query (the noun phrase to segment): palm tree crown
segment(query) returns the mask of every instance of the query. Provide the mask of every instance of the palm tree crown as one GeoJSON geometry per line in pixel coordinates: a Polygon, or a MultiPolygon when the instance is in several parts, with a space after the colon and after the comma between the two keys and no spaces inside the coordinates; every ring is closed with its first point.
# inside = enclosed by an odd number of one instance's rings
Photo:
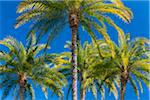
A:
{"type": "Polygon", "coordinates": [[[32,33],[32,36],[29,36],[29,37],[26,49],[21,42],[19,42],[12,37],[8,37],[1,41],[0,40],[0,44],[7,47],[8,48],[8,52],[2,51],[0,53],[0,59],[1,63],[0,68],[0,75],[1,79],[0,86],[3,91],[2,99],[3,99],[9,95],[10,91],[13,91],[14,94],[13,94],[16,99],[18,99],[19,98],[18,94],[20,94],[20,98],[22,100],[24,100],[26,96],[29,99],[34,99],[34,91],[33,86],[32,88],[33,83],[41,87],[42,91],[44,92],[46,97],[47,97],[47,88],[49,88],[55,93],[59,96],[63,96],[63,91],[62,93],[61,87],[65,85],[66,84],[65,77],[55,69],[49,68],[49,63],[45,63],[46,58],[42,55],[39,55],[39,52],[43,49],[45,48],[45,44],[36,44],[36,39],[34,35],[32,33]]]}
{"type": "MultiPolygon", "coordinates": [[[[124,96],[127,83],[130,82],[130,83],[139,99],[139,92],[138,87],[136,83],[136,82],[139,84],[141,92],[142,90],[143,92],[142,84],[141,80],[142,81],[150,88],[149,82],[150,80],[149,76],[150,64],[149,46],[150,44],[149,40],[145,38],[135,38],[134,40],[130,41],[130,34],[128,34],[125,36],[124,34],[122,38],[119,38],[119,45],[118,45],[114,43],[115,51],[115,57],[110,61],[113,63],[109,65],[115,67],[117,67],[116,72],[119,72],[115,75],[120,77],[120,87],[121,87],[120,91],[121,95],[120,94],[121,100],[124,100],[124,96]]],[[[109,50],[108,50],[109,52],[111,51],[109,50]]]]}
{"type": "Polygon", "coordinates": [[[20,3],[17,10],[17,13],[21,13],[21,15],[17,18],[17,22],[15,26],[17,28],[23,24],[28,22],[30,21],[34,22],[32,24],[31,30],[34,30],[39,32],[38,40],[42,36],[47,33],[49,33],[49,35],[48,42],[49,42],[62,30],[65,26],[66,25],[70,24],[70,27],[73,27],[75,25],[80,26],[87,31],[88,31],[92,38],[94,38],[94,33],[92,32],[91,34],[91,31],[93,27],[100,31],[101,34],[103,34],[102,30],[100,30],[102,27],[96,25],[100,25],[97,23],[101,23],[102,26],[105,27],[104,23],[106,22],[107,23],[113,26],[117,29],[117,27],[110,18],[109,16],[106,16],[106,14],[112,14],[120,17],[123,21],[128,22],[129,22],[132,17],[132,13],[131,12],[128,8],[124,6],[120,0],[112,0],[108,1],[102,0],[64,0],[58,1],[60,0],[47,0],[41,1],[31,0],[27,0],[20,3]],[[97,21],[94,20],[98,19],[97,20],[97,21]]]}

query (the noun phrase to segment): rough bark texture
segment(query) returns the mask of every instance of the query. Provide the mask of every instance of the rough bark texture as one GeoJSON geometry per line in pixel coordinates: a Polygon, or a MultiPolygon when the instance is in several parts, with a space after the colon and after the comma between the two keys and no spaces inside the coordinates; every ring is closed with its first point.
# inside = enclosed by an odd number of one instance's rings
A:
{"type": "Polygon", "coordinates": [[[19,80],[20,90],[20,100],[24,100],[25,85],[26,79],[26,78],[24,74],[20,74],[19,76],[19,80]]]}
{"type": "Polygon", "coordinates": [[[128,70],[126,70],[122,72],[121,79],[121,85],[120,96],[120,100],[124,100],[124,98],[126,87],[128,81],[129,75],[127,71],[128,70]]]}
{"type": "Polygon", "coordinates": [[[78,22],[79,22],[77,13],[73,12],[70,12],[69,16],[69,20],[70,26],[72,33],[72,98],[73,100],[77,100],[77,51],[76,53],[77,45],[77,36],[78,26],[78,22]]]}

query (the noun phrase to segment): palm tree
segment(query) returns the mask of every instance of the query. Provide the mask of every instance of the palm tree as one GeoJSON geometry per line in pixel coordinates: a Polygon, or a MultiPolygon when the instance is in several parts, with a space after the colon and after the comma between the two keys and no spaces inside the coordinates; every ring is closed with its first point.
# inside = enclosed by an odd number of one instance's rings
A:
{"type": "Polygon", "coordinates": [[[62,93],[61,87],[65,85],[66,84],[65,77],[64,78],[63,74],[59,73],[56,68],[49,68],[50,63],[48,63],[44,62],[47,60],[49,62],[50,58],[51,57],[48,58],[42,55],[39,55],[39,52],[43,49],[45,48],[45,44],[36,44],[36,39],[34,35],[32,33],[32,37],[31,35],[28,40],[27,47],[25,48],[21,42],[19,42],[12,37],[8,37],[1,41],[0,42],[1,45],[5,46],[9,49],[6,53],[3,49],[0,53],[0,63],[1,61],[0,70],[0,80],[1,78],[0,86],[3,91],[2,99],[4,99],[9,95],[10,91],[13,91],[13,95],[17,100],[19,96],[18,94],[20,94],[20,100],[24,100],[26,96],[29,99],[34,99],[34,95],[33,86],[32,88],[33,83],[41,87],[42,91],[44,92],[46,97],[47,97],[47,88],[49,88],[55,93],[59,96],[63,96],[63,91],[62,93]]]}
{"type": "MultiPolygon", "coordinates": [[[[119,38],[119,45],[118,45],[114,43],[115,49],[115,57],[110,61],[113,63],[109,65],[118,68],[115,70],[119,73],[116,75],[120,77],[120,85],[121,83],[120,90],[120,99],[123,100],[124,100],[124,97],[127,83],[130,82],[130,83],[134,90],[139,100],[139,92],[138,87],[136,83],[136,82],[139,84],[141,92],[143,91],[142,85],[141,81],[142,81],[150,88],[149,82],[150,80],[149,76],[150,64],[150,60],[149,49],[150,43],[148,39],[144,38],[135,38],[134,40],[130,41],[130,34],[127,34],[127,35],[119,38]]],[[[107,50],[110,52],[111,49],[107,50]]]]}
{"type": "MultiPolygon", "coordinates": [[[[85,100],[85,95],[87,90],[91,90],[96,100],[97,98],[97,93],[100,92],[102,100],[104,100],[104,96],[105,86],[109,89],[109,92],[112,92],[117,100],[118,95],[117,92],[118,94],[115,84],[116,79],[115,81],[114,75],[117,73],[115,67],[108,66],[111,62],[107,60],[111,57],[111,52],[109,55],[105,55],[106,53],[100,49],[100,50],[103,55],[103,60],[98,54],[98,52],[95,45],[93,44],[88,44],[88,42],[85,42],[82,48],[81,44],[78,49],[78,62],[79,70],[80,76],[79,74],[81,84],[80,91],[80,96],[81,100],[85,100]]],[[[101,40],[101,44],[99,41],[99,45],[101,49],[102,48],[104,44],[105,46],[105,41],[103,40],[101,40]]]]}
{"type": "Polygon", "coordinates": [[[133,76],[135,76],[142,90],[140,79],[141,80],[148,86],[149,86],[149,73],[150,67],[149,69],[150,64],[150,60],[149,62],[150,57],[148,53],[149,51],[149,40],[145,38],[137,38],[130,42],[128,41],[130,36],[129,35],[131,34],[127,34],[125,40],[124,38],[124,42],[120,45],[120,48],[118,58],[120,58],[121,62],[119,63],[122,65],[117,67],[121,68],[122,73],[121,76],[121,91],[120,89],[121,95],[121,100],[124,100],[124,97],[126,85],[129,80],[132,86],[135,91],[135,92],[139,99],[139,93],[135,82],[133,76]]]}
{"type": "MultiPolygon", "coordinates": [[[[107,66],[111,63],[111,59],[109,60],[107,60],[111,57],[111,53],[106,53],[105,51],[108,49],[105,41],[103,40],[99,40],[99,46],[102,48],[104,48],[106,44],[106,46],[105,50],[101,49],[100,51],[102,52],[104,59],[101,59],[98,53],[98,51],[95,45],[94,44],[90,44],[87,42],[86,41],[82,47],[80,43],[78,46],[78,53],[77,57],[78,63],[78,69],[79,75],[78,75],[80,83],[80,98],[81,100],[85,100],[85,97],[87,90],[91,90],[96,100],[97,98],[97,93],[100,92],[102,99],[103,100],[104,98],[105,85],[110,91],[108,92],[112,92],[117,100],[118,94],[116,87],[117,80],[114,76],[119,72],[117,72],[115,67],[107,66]]],[[[71,75],[71,55],[70,57],[71,52],[64,52],[60,54],[57,54],[57,57],[54,59],[60,63],[57,63],[57,67],[61,67],[62,69],[59,71],[61,72],[69,79],[71,75]]],[[[67,48],[71,49],[71,42],[66,42],[68,43],[64,46],[67,48]]],[[[70,90],[68,90],[68,95],[70,90]]],[[[71,84],[69,87],[71,88],[71,84]]]]}
{"type": "MultiPolygon", "coordinates": [[[[39,31],[38,40],[44,35],[48,33],[49,33],[49,35],[47,41],[47,45],[48,45],[50,41],[59,34],[61,29],[62,30],[65,26],[69,24],[70,29],[71,27],[72,37],[72,83],[73,87],[72,90],[73,100],[77,100],[77,56],[76,51],[75,51],[77,46],[76,39],[78,30],[80,26],[88,32],[95,42],[96,42],[96,38],[94,33],[93,32],[94,28],[100,32],[104,37],[107,41],[109,43],[110,43],[106,33],[105,33],[103,28],[106,28],[104,23],[106,22],[107,23],[118,29],[118,26],[109,18],[104,15],[110,13],[118,16],[123,19],[122,20],[129,23],[132,16],[132,14],[130,10],[124,6],[120,0],[110,0],[110,2],[103,0],[59,0],[38,0],[40,1],[34,0],[27,0],[22,2],[21,2],[18,7],[17,13],[21,13],[21,14],[17,19],[16,28],[27,22],[32,21],[32,25],[31,30],[39,31]],[[100,23],[102,24],[100,26],[99,22],[100,23]]],[[[118,30],[119,34],[122,34],[119,32],[118,30]]]]}

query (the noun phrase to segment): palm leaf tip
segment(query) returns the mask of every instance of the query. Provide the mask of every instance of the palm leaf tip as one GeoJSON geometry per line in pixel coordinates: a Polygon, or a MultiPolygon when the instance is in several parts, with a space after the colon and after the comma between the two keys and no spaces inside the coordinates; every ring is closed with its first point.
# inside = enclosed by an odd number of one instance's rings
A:
{"type": "Polygon", "coordinates": [[[117,7],[121,8],[121,9],[123,13],[121,15],[121,11],[119,15],[119,12],[118,15],[122,18],[124,22],[129,23],[130,23],[132,18],[133,18],[133,14],[131,10],[129,8],[125,7],[123,3],[122,4],[121,0],[111,0],[111,2],[115,4],[117,7]]]}

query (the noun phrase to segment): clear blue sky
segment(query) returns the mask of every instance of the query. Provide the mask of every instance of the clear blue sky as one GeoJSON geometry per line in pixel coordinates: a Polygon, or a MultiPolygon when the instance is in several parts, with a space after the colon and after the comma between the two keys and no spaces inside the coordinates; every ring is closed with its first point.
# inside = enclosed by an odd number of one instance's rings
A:
{"type": "MultiPolygon", "coordinates": [[[[113,18],[118,25],[126,32],[124,33],[131,33],[131,38],[139,37],[140,36],[149,38],[149,1],[147,0],[127,0],[123,1],[125,5],[129,7],[133,12],[134,16],[131,23],[130,24],[126,24],[119,19],[113,16],[113,18]]],[[[18,6],[19,2],[13,1],[7,1],[3,0],[3,1],[0,0],[0,40],[4,38],[4,37],[11,36],[15,37],[18,40],[24,43],[24,45],[26,41],[25,40],[26,35],[29,29],[29,24],[26,24],[19,28],[15,30],[13,26],[14,26],[18,14],[16,14],[17,4],[18,6]]],[[[64,50],[64,45],[67,40],[71,40],[71,36],[70,31],[68,27],[66,27],[61,33],[51,44],[51,48],[53,48],[48,52],[61,52],[66,50],[65,48],[64,50]]],[[[137,98],[132,88],[128,83],[127,87],[125,97],[126,100],[137,100],[137,98]]],[[[141,100],[148,100],[149,92],[148,88],[144,85],[144,92],[139,94],[141,95],[140,96],[141,100]]],[[[112,40],[117,41],[117,33],[112,28],[108,28],[108,31],[112,40]]],[[[41,94],[40,89],[36,89],[36,100],[45,100],[42,93],[41,94]]],[[[86,40],[90,41],[90,39],[87,33],[83,33],[80,37],[81,37],[82,42],[86,40]]],[[[86,96],[86,100],[90,100],[94,99],[91,93],[89,91],[86,96]]],[[[114,98],[111,94],[110,97],[107,92],[106,95],[106,100],[114,100],[114,98]]],[[[57,97],[54,95],[53,97],[49,96],[51,98],[48,100],[55,100],[57,97]]],[[[42,42],[46,42],[44,38],[42,42]]],[[[0,45],[0,49],[3,49],[2,45],[1,47],[0,45]]],[[[11,96],[9,96],[8,100],[10,100],[11,96]]],[[[65,93],[66,95],[66,91],[65,89],[65,93]]],[[[51,94],[51,92],[48,93],[51,94]]],[[[1,95],[1,90],[0,93],[1,95]]]]}

